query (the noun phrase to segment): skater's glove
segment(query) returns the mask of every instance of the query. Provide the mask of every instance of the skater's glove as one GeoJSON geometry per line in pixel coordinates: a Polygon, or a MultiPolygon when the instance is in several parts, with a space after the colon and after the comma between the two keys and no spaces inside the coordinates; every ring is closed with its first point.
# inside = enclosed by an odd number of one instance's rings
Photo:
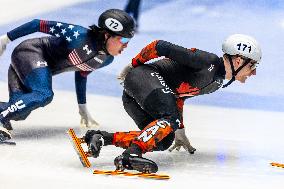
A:
{"type": "Polygon", "coordinates": [[[84,128],[97,128],[99,127],[99,123],[94,120],[90,114],[87,108],[86,104],[78,104],[79,108],[79,113],[81,116],[80,126],[84,128]]]}
{"type": "Polygon", "coordinates": [[[2,55],[6,48],[7,44],[11,41],[8,37],[6,33],[5,35],[0,36],[0,57],[2,55]]]}
{"type": "Polygon", "coordinates": [[[186,135],[185,134],[185,130],[184,128],[182,129],[177,129],[175,132],[175,140],[174,144],[169,150],[171,153],[175,148],[178,152],[182,146],[187,152],[189,152],[191,154],[195,154],[193,153],[197,150],[196,149],[192,147],[186,135]]]}
{"type": "Polygon", "coordinates": [[[129,64],[125,67],[124,67],[120,74],[119,74],[117,78],[120,82],[120,83],[122,86],[127,75],[133,68],[132,64],[129,64]]]}
{"type": "Polygon", "coordinates": [[[92,157],[97,158],[99,156],[101,149],[104,144],[104,140],[102,135],[98,133],[101,131],[89,130],[88,130],[84,138],[86,143],[87,143],[88,147],[88,152],[89,150],[90,155],[92,155],[92,157]]]}

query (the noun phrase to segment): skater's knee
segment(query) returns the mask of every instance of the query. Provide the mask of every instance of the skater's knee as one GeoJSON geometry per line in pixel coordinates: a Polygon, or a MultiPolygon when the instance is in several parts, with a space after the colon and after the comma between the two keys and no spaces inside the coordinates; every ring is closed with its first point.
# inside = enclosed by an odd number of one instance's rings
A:
{"type": "Polygon", "coordinates": [[[37,96],[37,100],[41,107],[42,105],[42,107],[50,103],[53,99],[54,93],[50,90],[46,90],[42,91],[38,91],[34,92],[35,96],[37,96]]]}
{"type": "Polygon", "coordinates": [[[42,95],[42,102],[43,106],[47,105],[48,104],[53,100],[54,94],[52,91],[48,90],[49,91],[45,91],[42,95]]]}
{"type": "Polygon", "coordinates": [[[162,140],[158,143],[156,149],[155,147],[154,151],[164,151],[168,149],[172,144],[174,141],[175,137],[174,132],[172,132],[168,135],[162,140]]]}
{"type": "Polygon", "coordinates": [[[150,119],[146,117],[146,118],[142,120],[138,120],[140,121],[138,122],[139,121],[135,122],[139,129],[142,130],[149,124],[153,121],[153,117],[152,119],[150,119]]]}
{"type": "Polygon", "coordinates": [[[24,120],[29,116],[31,112],[29,111],[27,112],[25,112],[17,115],[12,119],[16,121],[24,120]]]}
{"type": "Polygon", "coordinates": [[[158,119],[166,120],[165,121],[169,123],[169,125],[172,129],[172,132],[175,132],[180,126],[181,122],[178,114],[173,114],[169,115],[165,115],[158,119]]]}

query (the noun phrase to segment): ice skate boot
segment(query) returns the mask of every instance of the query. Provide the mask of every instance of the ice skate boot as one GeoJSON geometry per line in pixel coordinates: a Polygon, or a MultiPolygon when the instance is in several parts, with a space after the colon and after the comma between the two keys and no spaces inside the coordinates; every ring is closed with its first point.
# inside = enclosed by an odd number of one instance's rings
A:
{"type": "Polygon", "coordinates": [[[3,123],[3,127],[7,129],[9,131],[13,130],[13,128],[10,122],[11,121],[7,121],[3,123]]]}
{"type": "MultiPolygon", "coordinates": [[[[2,121],[3,127],[10,131],[13,130],[12,126],[10,121],[2,121]]],[[[4,111],[2,110],[5,109],[5,104],[8,104],[5,102],[1,102],[0,100],[0,112],[4,111]]]]}
{"type": "Polygon", "coordinates": [[[0,122],[0,144],[7,144],[14,145],[17,143],[10,141],[12,137],[11,136],[10,132],[5,128],[4,129],[4,125],[0,122]]]}
{"type": "Polygon", "coordinates": [[[122,171],[126,169],[129,170],[135,170],[142,173],[155,173],[158,171],[158,167],[156,163],[155,162],[137,155],[135,154],[131,154],[123,153],[123,154],[115,158],[114,163],[116,167],[116,169],[122,171]]]}
{"type": "MultiPolygon", "coordinates": [[[[12,126],[10,122],[11,121],[4,121],[6,122],[2,121],[3,127],[10,131],[13,130],[12,126]]],[[[6,106],[4,105],[8,103],[2,102],[0,100],[0,112],[2,112],[4,107],[6,106]]]]}

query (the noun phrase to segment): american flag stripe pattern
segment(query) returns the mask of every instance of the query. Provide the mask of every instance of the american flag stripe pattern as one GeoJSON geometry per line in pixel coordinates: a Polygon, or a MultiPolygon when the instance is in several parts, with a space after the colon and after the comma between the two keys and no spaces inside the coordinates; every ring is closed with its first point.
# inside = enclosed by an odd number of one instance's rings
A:
{"type": "Polygon", "coordinates": [[[82,63],[82,61],[78,55],[76,51],[77,50],[73,50],[68,56],[71,63],[82,71],[93,71],[94,69],[86,64],[84,63],[82,63]]]}
{"type": "Polygon", "coordinates": [[[48,31],[47,21],[43,20],[41,20],[40,23],[40,31],[45,33],[49,32],[48,31]]]}

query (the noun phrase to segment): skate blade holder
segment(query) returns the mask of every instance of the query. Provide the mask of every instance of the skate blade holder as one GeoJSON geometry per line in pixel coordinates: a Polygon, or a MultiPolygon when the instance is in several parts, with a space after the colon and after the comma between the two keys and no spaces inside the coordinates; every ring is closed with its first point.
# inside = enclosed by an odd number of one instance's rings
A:
{"type": "Polygon", "coordinates": [[[80,161],[84,167],[90,168],[91,166],[91,164],[89,160],[88,161],[88,157],[91,157],[88,151],[84,151],[82,144],[86,144],[84,138],[78,138],[74,130],[75,129],[70,128],[67,133],[68,133],[69,138],[76,152],[79,157],[80,161]]]}
{"type": "Polygon", "coordinates": [[[272,166],[277,167],[284,168],[284,164],[273,162],[269,164],[272,166]]]}
{"type": "Polygon", "coordinates": [[[137,172],[139,173],[123,171],[119,170],[110,171],[106,170],[95,170],[94,169],[93,174],[98,175],[107,175],[116,176],[120,176],[135,177],[133,176],[149,179],[166,180],[170,179],[170,177],[169,175],[165,175],[150,173],[145,173],[137,172]]]}
{"type": "MultiPolygon", "coordinates": [[[[74,148],[79,157],[80,161],[84,167],[90,168],[91,166],[91,164],[89,160],[88,161],[88,157],[91,157],[89,153],[90,152],[85,152],[82,146],[82,144],[86,144],[85,140],[82,138],[77,137],[75,132],[74,129],[69,129],[67,133],[74,148]]],[[[136,176],[144,178],[153,179],[163,180],[167,180],[171,178],[167,175],[155,174],[147,173],[143,173],[137,172],[139,173],[130,172],[126,172],[122,170],[107,171],[105,170],[94,170],[93,174],[118,176],[118,175],[131,177],[136,176]]]]}

